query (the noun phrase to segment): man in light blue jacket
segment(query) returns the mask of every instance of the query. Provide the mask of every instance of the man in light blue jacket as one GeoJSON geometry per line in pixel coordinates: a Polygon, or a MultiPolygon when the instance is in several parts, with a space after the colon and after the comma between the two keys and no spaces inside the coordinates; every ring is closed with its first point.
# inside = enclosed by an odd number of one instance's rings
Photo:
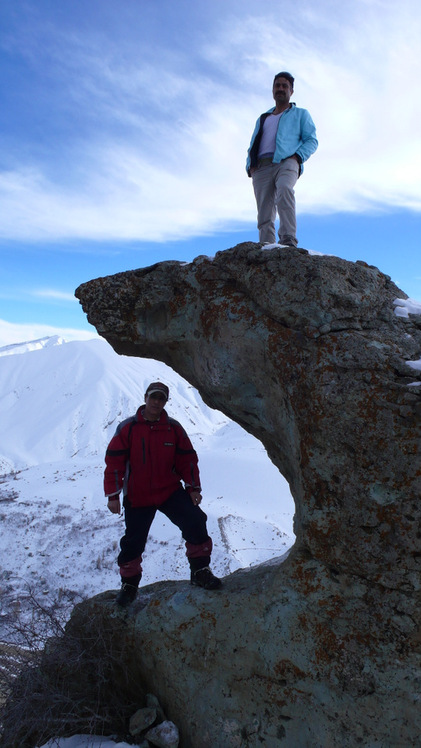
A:
{"type": "Polygon", "coordinates": [[[248,152],[246,167],[248,175],[252,178],[258,213],[259,241],[263,244],[272,244],[276,242],[275,221],[277,211],[279,218],[279,243],[285,246],[297,247],[295,196],[294,187],[303,170],[303,164],[315,151],[318,145],[315,126],[309,112],[289,102],[293,93],[294,79],[290,73],[282,72],[275,75],[272,91],[276,106],[261,115],[257,120],[248,152]]]}

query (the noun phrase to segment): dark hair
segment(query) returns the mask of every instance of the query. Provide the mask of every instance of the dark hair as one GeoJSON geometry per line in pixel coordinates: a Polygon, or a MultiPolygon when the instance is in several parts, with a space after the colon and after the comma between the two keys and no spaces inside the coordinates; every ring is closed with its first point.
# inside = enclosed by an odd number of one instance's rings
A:
{"type": "Polygon", "coordinates": [[[279,73],[275,75],[273,83],[274,82],[279,78],[282,77],[288,80],[291,85],[292,89],[294,88],[294,77],[289,73],[284,71],[279,73]]]}

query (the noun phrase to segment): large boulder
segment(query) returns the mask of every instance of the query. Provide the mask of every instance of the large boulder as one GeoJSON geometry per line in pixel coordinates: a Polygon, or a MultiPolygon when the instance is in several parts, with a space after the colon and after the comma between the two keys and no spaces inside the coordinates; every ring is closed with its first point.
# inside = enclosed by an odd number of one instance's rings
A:
{"type": "MultiPolygon", "coordinates": [[[[84,283],[76,292],[90,321],[118,353],[159,359],[167,363],[198,389],[207,404],[222,411],[262,441],[270,457],[289,482],[296,506],[295,524],[296,542],[287,559],[230,575],[220,593],[207,593],[179,582],[158,587],[136,604],[125,624],[135,628],[139,671],[148,689],[158,694],[170,719],[180,727],[183,748],[222,748],[266,745],[271,748],[345,748],[361,744],[385,748],[415,745],[421,733],[420,699],[420,526],[421,462],[420,458],[421,372],[409,365],[421,357],[421,316],[397,316],[395,299],[407,297],[376,267],[292,249],[263,250],[258,244],[246,243],[211,257],[199,256],[192,263],[168,262],[84,283]]],[[[105,602],[89,602],[100,616],[105,602]]],[[[259,478],[256,474],[256,501],[260,501],[259,478]]]]}

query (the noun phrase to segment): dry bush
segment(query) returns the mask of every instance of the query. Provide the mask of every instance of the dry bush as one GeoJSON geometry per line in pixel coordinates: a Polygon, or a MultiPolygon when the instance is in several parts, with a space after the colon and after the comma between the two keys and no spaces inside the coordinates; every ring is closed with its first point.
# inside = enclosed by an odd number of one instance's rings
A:
{"type": "Polygon", "coordinates": [[[30,621],[15,620],[15,639],[21,642],[21,647],[7,645],[7,665],[0,672],[0,691],[5,699],[0,708],[1,748],[33,748],[56,736],[63,737],[78,733],[105,735],[115,734],[126,740],[127,719],[144,703],[145,691],[139,683],[138,673],[134,670],[133,641],[127,630],[123,617],[109,616],[105,602],[105,614],[93,615],[89,602],[77,606],[76,613],[65,626],[54,602],[42,603],[33,596],[33,614],[30,621]]]}

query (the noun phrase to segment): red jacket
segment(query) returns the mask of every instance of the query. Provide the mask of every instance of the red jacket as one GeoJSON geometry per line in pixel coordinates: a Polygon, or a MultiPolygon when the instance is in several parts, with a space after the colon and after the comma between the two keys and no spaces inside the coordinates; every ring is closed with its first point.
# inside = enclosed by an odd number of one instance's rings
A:
{"type": "Polygon", "coordinates": [[[143,405],[135,415],[120,423],[108,446],[105,457],[106,467],[104,477],[104,489],[107,496],[119,492],[122,488],[132,507],[158,505],[165,502],[176,489],[180,488],[180,478],[184,481],[187,490],[200,489],[200,482],[197,455],[186,433],[180,423],[168,416],[164,409],[158,422],[151,423],[143,419],[143,405]]]}

